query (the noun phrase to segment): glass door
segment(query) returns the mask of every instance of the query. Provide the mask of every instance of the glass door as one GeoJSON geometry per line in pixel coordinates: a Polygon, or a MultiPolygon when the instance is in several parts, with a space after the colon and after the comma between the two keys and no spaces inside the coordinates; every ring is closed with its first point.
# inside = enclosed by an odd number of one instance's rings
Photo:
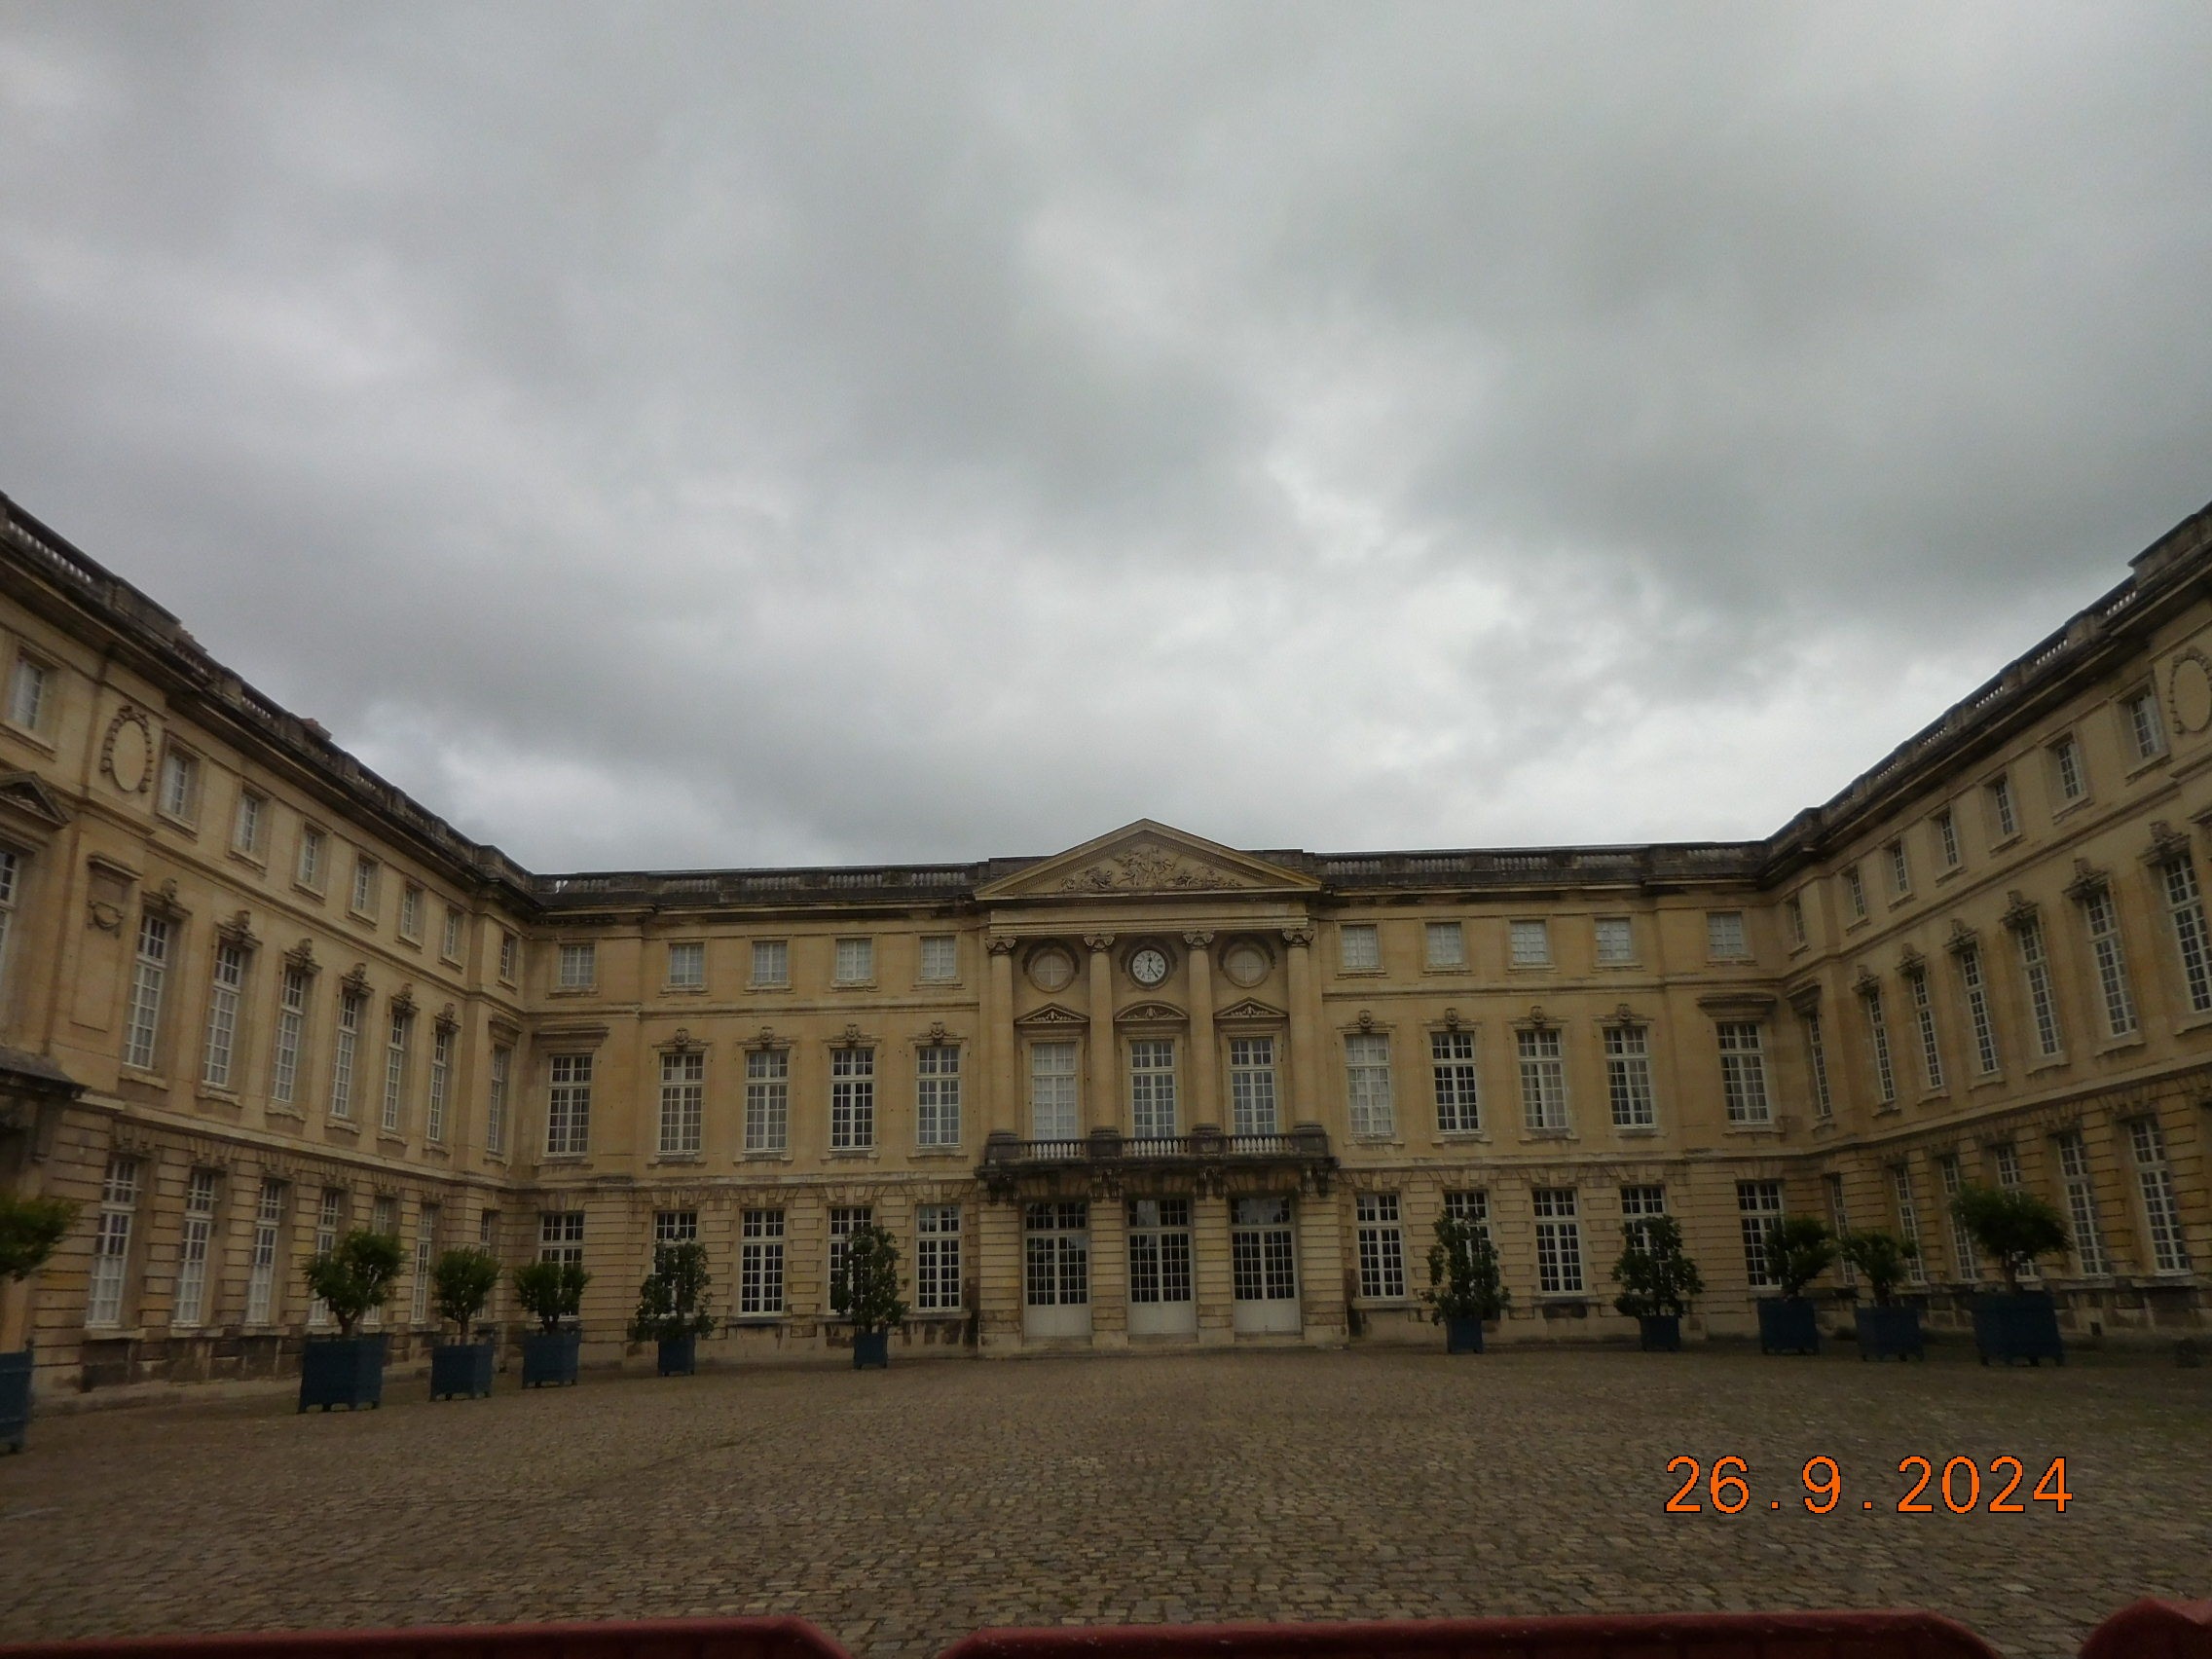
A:
{"type": "Polygon", "coordinates": [[[1191,1200],[1186,1198],[1129,1200],[1127,1207],[1129,1253],[1129,1293],[1128,1325],[1130,1335],[1195,1335],[1197,1327],[1193,1281],[1191,1200]]]}
{"type": "Polygon", "coordinates": [[[1079,1201],[1030,1203],[1025,1209],[1025,1335],[1032,1340],[1088,1337],[1090,1329],[1088,1204],[1079,1201]]]}
{"type": "Polygon", "coordinates": [[[1290,1199],[1284,1197],[1235,1198],[1232,1213],[1232,1245],[1234,1289],[1233,1327],[1238,1334],[1295,1333],[1302,1329],[1295,1265],[1295,1245],[1290,1199]]]}

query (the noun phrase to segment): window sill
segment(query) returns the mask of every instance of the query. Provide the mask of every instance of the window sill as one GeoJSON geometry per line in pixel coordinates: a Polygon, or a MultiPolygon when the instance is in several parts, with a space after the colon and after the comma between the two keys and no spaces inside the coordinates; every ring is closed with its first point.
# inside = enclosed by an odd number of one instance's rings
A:
{"type": "Polygon", "coordinates": [[[2052,812],[2052,824],[2057,825],[2072,816],[2084,811],[2094,805],[2094,795],[2086,793],[2061,805],[2052,812]]]}
{"type": "Polygon", "coordinates": [[[2168,752],[2162,750],[2152,755],[2138,758],[2130,768],[2123,773],[2123,782],[2132,783],[2150,773],[2157,771],[2169,757],[2168,752]]]}
{"type": "Polygon", "coordinates": [[[1780,1137],[1784,1131],[1778,1124],[1770,1122],[1757,1124],[1727,1124],[1722,1130],[1723,1135],[1756,1138],[1780,1137]]]}
{"type": "Polygon", "coordinates": [[[413,950],[420,951],[424,949],[424,942],[420,936],[410,937],[404,934],[397,935],[398,942],[413,950]]]}
{"type": "Polygon", "coordinates": [[[404,1155],[409,1143],[403,1135],[387,1130],[380,1130],[377,1138],[380,1149],[389,1149],[399,1155],[404,1155]]]}
{"type": "Polygon", "coordinates": [[[178,830],[192,838],[197,839],[198,830],[196,821],[180,817],[170,813],[164,809],[156,808],[155,817],[159,822],[178,830]]]}
{"type": "Polygon", "coordinates": [[[741,1163],[788,1163],[793,1161],[793,1154],[788,1149],[768,1151],[749,1151],[741,1153],[735,1161],[741,1163]]]}
{"type": "Polygon", "coordinates": [[[1939,870],[1935,879],[1938,886],[1956,879],[1964,873],[1964,866],[1960,865],[1939,870]]]}
{"type": "Polygon", "coordinates": [[[1556,963],[1548,962],[1538,963],[1508,963],[1508,974],[1536,975],[1552,973],[1557,971],[1556,963]]]}
{"type": "Polygon", "coordinates": [[[1354,1299],[1353,1306],[1366,1309],[1394,1310],[1419,1310],[1419,1305],[1413,1296],[1389,1297],[1368,1297],[1363,1295],[1354,1299]]]}
{"type": "Polygon", "coordinates": [[[0,729],[5,729],[8,734],[39,750],[49,756],[57,756],[56,744],[34,728],[24,726],[11,719],[0,723],[0,729]]]}
{"type": "Polygon", "coordinates": [[[738,1314],[730,1316],[725,1322],[725,1328],[769,1328],[789,1323],[793,1316],[788,1312],[771,1314],[738,1314]]]}
{"type": "Polygon", "coordinates": [[[777,982],[750,983],[745,987],[748,994],[788,994],[793,989],[791,982],[777,982]]]}
{"type": "Polygon", "coordinates": [[[1488,1143],[1492,1138],[1489,1132],[1479,1129],[1439,1131],[1433,1138],[1433,1144],[1445,1145],[1468,1143],[1488,1143]]]}
{"type": "Polygon", "coordinates": [[[2069,1057],[2062,1054],[2042,1059],[2026,1069],[2026,1075],[2031,1078],[2040,1074],[2064,1070],[2070,1063],[2069,1057]]]}
{"type": "Polygon", "coordinates": [[[295,879],[292,885],[294,891],[308,896],[318,903],[325,902],[327,897],[327,888],[317,887],[295,879]]]}
{"type": "Polygon", "coordinates": [[[1708,967],[1756,967],[1756,957],[1749,954],[1737,954],[1738,955],[1718,956],[1709,955],[1708,967]]]}
{"type": "Polygon", "coordinates": [[[1659,1137],[1661,1133],[1660,1126],[1654,1124],[1613,1124],[1615,1135],[1626,1138],[1647,1139],[1659,1137]]]}
{"type": "Polygon", "coordinates": [[[149,1069],[134,1066],[125,1061],[120,1068],[120,1080],[150,1086],[166,1092],[171,1087],[166,1074],[149,1069]]]}
{"type": "Polygon", "coordinates": [[[913,988],[918,992],[934,992],[956,991],[964,988],[964,980],[954,979],[916,979],[913,988]]]}
{"type": "Polygon", "coordinates": [[[963,1161],[967,1156],[963,1147],[958,1144],[935,1144],[915,1147],[910,1156],[917,1160],[931,1160],[963,1161]]]}
{"type": "Polygon", "coordinates": [[[1351,1137],[1353,1144],[1365,1147],[1395,1148],[1402,1149],[1406,1143],[1402,1139],[1391,1134],[1356,1134],[1351,1137]]]}
{"type": "Polygon", "coordinates": [[[540,1156],[538,1161],[541,1165],[583,1165],[588,1160],[589,1154],[571,1153],[553,1154],[549,1153],[540,1156]]]}
{"type": "Polygon", "coordinates": [[[2126,1037],[2112,1039],[2093,1050],[2093,1053],[2100,1057],[2132,1050],[2139,1050],[2145,1047],[2145,1037],[2139,1032],[2126,1037]]]}
{"type": "Polygon", "coordinates": [[[1865,928],[1869,925],[1870,918],[1866,915],[1862,914],[1846,921],[1844,932],[1848,934],[1865,928]]]}
{"type": "Polygon", "coordinates": [[[584,998],[596,995],[598,990],[596,984],[589,985],[549,987],[545,994],[550,998],[584,998]]]}
{"type": "Polygon", "coordinates": [[[1876,1118],[1882,1118],[1901,1115],[1901,1105],[1894,1101],[1887,1104],[1877,1105],[1872,1114],[1876,1118]]]}
{"type": "Polygon", "coordinates": [[[2194,1014],[2176,1022],[2173,1027],[2174,1034],[2177,1035],[2212,1027],[2212,1010],[2202,1014],[2194,1014]]]}
{"type": "Polygon", "coordinates": [[[439,959],[443,965],[457,969],[461,969],[464,965],[461,957],[441,949],[439,959]]]}
{"type": "Polygon", "coordinates": [[[265,1106],[265,1117],[272,1119],[279,1119],[304,1124],[307,1115],[295,1106],[278,1103],[270,1103],[265,1106]]]}
{"type": "Polygon", "coordinates": [[[357,1136],[359,1132],[359,1125],[350,1120],[333,1117],[325,1120],[325,1130],[335,1130],[349,1136],[357,1136]]]}
{"type": "Polygon", "coordinates": [[[1339,968],[1337,977],[1346,978],[1380,978],[1384,977],[1384,970],[1379,966],[1371,968],[1339,968]]]}
{"type": "Polygon", "coordinates": [[[347,915],[350,920],[374,928],[378,925],[378,917],[374,912],[361,910],[349,904],[347,915]]]}
{"type": "Polygon", "coordinates": [[[663,986],[660,994],[667,996],[700,996],[705,994],[707,987],[703,984],[669,984],[663,986]]]}
{"type": "Polygon", "coordinates": [[[872,991],[878,989],[878,983],[874,978],[863,980],[832,980],[829,988],[833,992],[872,991]]]}
{"type": "Polygon", "coordinates": [[[1520,1138],[1524,1144],[1534,1142],[1562,1142],[1574,1141],[1580,1138],[1571,1128],[1524,1130],[1520,1138]]]}
{"type": "Polygon", "coordinates": [[[226,850],[228,859],[250,868],[260,874],[267,875],[267,866],[266,859],[263,855],[234,846],[226,850]]]}
{"type": "Polygon", "coordinates": [[[241,1104],[241,1097],[237,1091],[201,1083],[195,1089],[196,1100],[237,1108],[241,1104]]]}
{"type": "Polygon", "coordinates": [[[704,1155],[697,1153],[661,1153],[647,1160],[648,1167],[673,1166],[698,1166],[705,1162],[704,1155]]]}
{"type": "Polygon", "coordinates": [[[1976,1078],[1967,1086],[1970,1091],[1987,1088],[2002,1088],[2007,1081],[2001,1071],[1976,1078]]]}
{"type": "Polygon", "coordinates": [[[1991,842],[1990,851],[1994,853],[2010,849],[2022,841],[2023,833],[2017,830],[1991,842]]]}
{"type": "Polygon", "coordinates": [[[834,1161],[876,1161],[879,1157],[878,1148],[871,1147],[834,1148],[826,1150],[823,1155],[825,1159],[834,1161]]]}
{"type": "Polygon", "coordinates": [[[1421,972],[1424,977],[1463,978],[1472,973],[1470,965],[1462,963],[1450,965],[1424,964],[1421,972]]]}

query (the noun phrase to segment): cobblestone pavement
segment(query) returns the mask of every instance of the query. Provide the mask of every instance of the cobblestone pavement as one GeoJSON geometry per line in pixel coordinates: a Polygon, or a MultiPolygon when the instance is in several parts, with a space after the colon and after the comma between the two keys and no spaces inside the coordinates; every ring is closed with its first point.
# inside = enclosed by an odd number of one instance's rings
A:
{"type": "Polygon", "coordinates": [[[2070,1654],[2095,1619],[2141,1594],[2212,1596],[2212,1372],[2088,1356],[2062,1370],[1986,1370],[1953,1359],[1908,1368],[1730,1352],[1504,1351],[1469,1359],[1410,1350],[915,1363],[880,1375],[829,1367],[718,1372],[686,1380],[612,1375],[562,1389],[432,1405],[419,1380],[393,1378],[381,1412],[300,1416],[276,1397],[42,1418],[25,1456],[0,1460],[0,1638],[223,1629],[790,1612],[814,1620],[861,1655],[931,1653],[969,1630],[1004,1624],[1431,1616],[1591,1610],[1926,1605],[1965,1619],[2010,1656],[2070,1654]],[[2026,1514],[1899,1512],[1900,1457],[2020,1457],[2026,1514]],[[1670,1457],[1746,1458],[1753,1496],[1742,1513],[1666,1514],[1670,1457]],[[1841,1465],[1845,1492],[1833,1514],[1806,1514],[1799,1470],[1821,1454],[1841,1465]],[[2062,1516],[2025,1493],[2059,1455],[2074,1497],[2062,1516]]]}

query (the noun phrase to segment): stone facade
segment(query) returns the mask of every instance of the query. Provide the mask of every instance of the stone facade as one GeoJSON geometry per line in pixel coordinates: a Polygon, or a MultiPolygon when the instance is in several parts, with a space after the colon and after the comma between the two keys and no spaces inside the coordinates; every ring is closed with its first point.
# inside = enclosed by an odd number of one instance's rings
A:
{"type": "MultiPolygon", "coordinates": [[[[1435,1341],[1418,1315],[1429,1230],[1448,1202],[1487,1217],[1514,1301],[1500,1339],[1620,1337],[1607,1275],[1627,1220],[1654,1205],[1679,1217],[1708,1279],[1704,1330],[1748,1332],[1757,1266],[1745,1240],[1775,1208],[1917,1232],[1936,1325],[1989,1271],[1961,1257],[1945,1196],[1959,1180],[2023,1184],[2077,1218],[2077,1251],[2047,1271],[2078,1335],[2200,1330],[2212,1233],[2212,940],[2201,893],[2212,806],[2212,508],[2137,557],[2131,577],[1833,798],[1763,839],[1715,844],[1348,854],[1235,850],[1144,821],[1059,855],[956,865],[539,876],[466,839],[208,657],[170,614],[0,498],[0,1180],[81,1201],[83,1221],[50,1267],[0,1304],[0,1345],[35,1338],[44,1387],[282,1372],[314,1323],[299,1272],[320,1235],[388,1225],[416,1260],[482,1239],[511,1263],[565,1248],[590,1268],[586,1355],[610,1360],[657,1235],[699,1237],[732,1326],[708,1356],[813,1355],[844,1340],[826,1297],[834,1235],[864,1212],[898,1235],[916,1310],[899,1344],[981,1353],[1179,1345],[1435,1341]]],[[[432,1330],[414,1272],[383,1318],[403,1356],[432,1330]]]]}

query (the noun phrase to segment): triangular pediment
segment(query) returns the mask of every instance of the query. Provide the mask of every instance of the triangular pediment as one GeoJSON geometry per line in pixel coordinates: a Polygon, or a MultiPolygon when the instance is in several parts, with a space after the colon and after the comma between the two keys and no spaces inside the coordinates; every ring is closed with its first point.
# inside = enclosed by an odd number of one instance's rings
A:
{"type": "Polygon", "coordinates": [[[1024,1014],[1017,1016],[1014,1022],[1017,1026],[1036,1028],[1071,1028],[1085,1026],[1089,1022],[1084,1014],[1059,1003],[1047,1003],[1024,1014]]]}
{"type": "Polygon", "coordinates": [[[54,828],[65,827],[71,820],[71,815],[52,789],[31,772],[18,770],[0,773],[0,806],[10,807],[26,816],[54,828]]]}
{"type": "Polygon", "coordinates": [[[1287,1019],[1286,1012],[1255,999],[1247,998],[1216,1011],[1214,1017],[1216,1023],[1245,1023],[1279,1022],[1287,1019]]]}
{"type": "Polygon", "coordinates": [[[1067,899],[1124,895],[1312,892],[1321,884],[1304,873],[1149,820],[1141,820],[979,888],[977,898],[985,901],[1045,898],[1067,899]]]}

